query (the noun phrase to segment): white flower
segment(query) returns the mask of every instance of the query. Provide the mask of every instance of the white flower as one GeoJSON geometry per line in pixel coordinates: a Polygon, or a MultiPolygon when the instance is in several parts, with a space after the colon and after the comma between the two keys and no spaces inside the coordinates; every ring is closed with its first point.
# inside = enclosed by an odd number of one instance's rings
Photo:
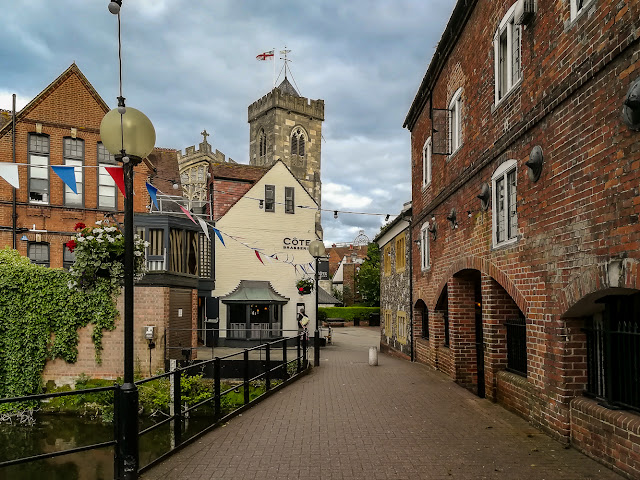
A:
{"type": "Polygon", "coordinates": [[[145,247],[149,247],[150,243],[147,241],[144,242],[144,247],[147,248],[145,247]]]}
{"type": "Polygon", "coordinates": [[[107,238],[110,243],[114,243],[115,241],[115,239],[114,238],[109,236],[108,238],[107,236],[107,238]]]}
{"type": "Polygon", "coordinates": [[[77,242],[82,242],[86,241],[86,238],[82,236],[79,236],[77,240],[79,241],[77,242]]]}
{"type": "Polygon", "coordinates": [[[90,235],[85,238],[88,240],[94,240],[95,237],[91,235],[90,235]]]}
{"type": "Polygon", "coordinates": [[[102,234],[104,230],[100,228],[97,228],[93,230],[93,233],[98,234],[102,234]]]}
{"type": "Polygon", "coordinates": [[[137,250],[135,252],[134,250],[134,255],[137,256],[141,256],[142,254],[143,253],[137,250]]]}
{"type": "Polygon", "coordinates": [[[101,238],[96,238],[96,240],[98,243],[102,243],[105,241],[101,238]]]}
{"type": "Polygon", "coordinates": [[[103,222],[101,221],[96,221],[95,224],[98,225],[102,225],[103,222]]]}

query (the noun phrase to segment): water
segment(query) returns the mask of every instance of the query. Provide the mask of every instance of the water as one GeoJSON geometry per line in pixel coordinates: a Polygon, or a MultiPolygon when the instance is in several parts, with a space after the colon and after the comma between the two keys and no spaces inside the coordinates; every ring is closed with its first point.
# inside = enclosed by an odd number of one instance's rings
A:
{"type": "MultiPolygon", "coordinates": [[[[0,424],[0,460],[5,460],[47,453],[113,440],[113,425],[84,417],[61,415],[38,415],[34,426],[0,424]]],[[[113,480],[113,446],[87,451],[9,467],[0,468],[0,480],[113,480]]],[[[145,465],[171,449],[170,422],[140,437],[140,465],[145,465]]],[[[210,424],[211,420],[205,417],[197,417],[189,420],[182,438],[188,438],[210,424]]],[[[150,426],[155,420],[146,419],[140,424],[141,429],[150,426]]]]}

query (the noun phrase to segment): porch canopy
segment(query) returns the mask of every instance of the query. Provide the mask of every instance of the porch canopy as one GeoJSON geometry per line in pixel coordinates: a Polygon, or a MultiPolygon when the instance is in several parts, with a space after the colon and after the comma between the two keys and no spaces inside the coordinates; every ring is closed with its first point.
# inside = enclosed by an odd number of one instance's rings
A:
{"type": "Polygon", "coordinates": [[[225,296],[221,297],[221,301],[226,304],[266,303],[273,304],[278,304],[282,305],[288,303],[290,299],[281,295],[274,290],[269,281],[241,280],[238,286],[232,292],[225,296]]]}

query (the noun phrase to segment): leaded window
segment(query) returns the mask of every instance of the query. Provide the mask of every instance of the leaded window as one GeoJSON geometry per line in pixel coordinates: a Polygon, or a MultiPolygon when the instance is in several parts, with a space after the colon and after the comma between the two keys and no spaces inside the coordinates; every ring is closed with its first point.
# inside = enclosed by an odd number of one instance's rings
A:
{"type": "Polygon", "coordinates": [[[521,56],[521,26],[515,24],[514,14],[515,12],[515,4],[509,10],[501,22],[496,32],[494,39],[495,69],[495,101],[496,105],[522,78],[521,56]]]}
{"type": "Polygon", "coordinates": [[[28,144],[29,164],[29,203],[37,203],[48,204],[50,200],[49,167],[50,140],[47,135],[29,134],[28,144]]]}

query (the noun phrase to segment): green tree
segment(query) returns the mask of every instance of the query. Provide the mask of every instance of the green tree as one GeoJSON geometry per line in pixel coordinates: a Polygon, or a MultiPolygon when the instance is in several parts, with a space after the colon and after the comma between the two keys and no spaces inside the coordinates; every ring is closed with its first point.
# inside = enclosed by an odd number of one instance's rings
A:
{"type": "Polygon", "coordinates": [[[367,257],[360,268],[356,279],[359,291],[363,301],[366,306],[379,306],[380,302],[380,253],[379,246],[375,243],[369,243],[367,251],[367,257]]]}

